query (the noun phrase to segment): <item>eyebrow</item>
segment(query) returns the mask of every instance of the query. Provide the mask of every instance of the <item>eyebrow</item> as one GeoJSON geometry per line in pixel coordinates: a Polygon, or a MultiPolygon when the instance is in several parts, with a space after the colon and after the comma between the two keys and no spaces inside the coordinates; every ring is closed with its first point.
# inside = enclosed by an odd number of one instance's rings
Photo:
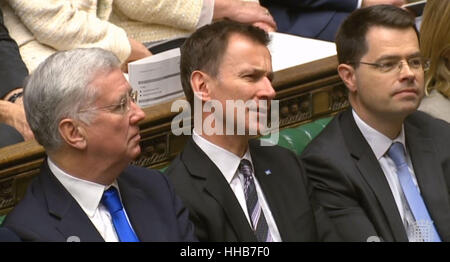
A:
{"type": "MultiPolygon", "coordinates": [[[[394,55],[384,55],[386,56],[382,56],[375,61],[390,60],[398,60],[403,58],[402,56],[394,55]]],[[[407,56],[406,57],[407,59],[411,58],[420,57],[421,55],[421,53],[420,52],[416,52],[407,56]]]]}
{"type": "Polygon", "coordinates": [[[117,104],[116,102],[117,105],[121,104],[123,99],[126,99],[128,93],[129,96],[133,90],[129,84],[126,86],[128,87],[126,92],[122,93],[117,102],[117,100],[116,99],[117,104]]]}
{"type": "Polygon", "coordinates": [[[258,76],[266,76],[267,74],[267,78],[272,82],[274,77],[274,73],[272,71],[268,72],[264,70],[253,68],[249,69],[247,69],[242,71],[239,75],[242,76],[248,74],[254,74],[258,76]]]}

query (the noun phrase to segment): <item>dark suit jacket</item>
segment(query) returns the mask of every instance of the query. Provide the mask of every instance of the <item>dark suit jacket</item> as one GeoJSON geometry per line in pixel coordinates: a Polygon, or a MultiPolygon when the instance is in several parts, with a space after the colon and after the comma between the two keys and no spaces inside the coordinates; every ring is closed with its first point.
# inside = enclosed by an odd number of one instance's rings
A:
{"type": "MultiPolygon", "coordinates": [[[[71,236],[78,236],[82,242],[89,241],[104,241],[90,220],[75,200],[51,172],[47,164],[44,164],[41,172],[33,181],[29,187],[25,196],[7,216],[3,225],[16,232],[24,241],[65,241],[71,236]]],[[[129,165],[117,179],[123,203],[132,226],[141,241],[195,241],[193,225],[188,218],[188,212],[174,192],[166,177],[158,171],[145,169],[129,165]]]]}
{"type": "Polygon", "coordinates": [[[267,7],[277,23],[279,33],[280,32],[299,35],[305,37],[320,39],[330,41],[334,41],[336,33],[342,21],[353,11],[357,8],[357,0],[275,0],[260,0],[261,5],[267,7]]]}
{"type": "MultiPolygon", "coordinates": [[[[195,223],[196,234],[200,241],[257,241],[242,209],[228,183],[218,168],[198,146],[197,146],[190,137],[183,151],[171,164],[166,173],[174,185],[176,191],[190,211],[190,218],[195,223]]],[[[310,201],[311,189],[304,175],[304,171],[297,158],[292,152],[277,146],[261,147],[258,141],[254,141],[249,144],[254,168],[254,172],[263,191],[283,241],[304,241],[337,240],[330,222],[321,208],[310,201]],[[271,174],[267,176],[265,170],[270,170],[271,174]]]]}
{"type": "MultiPolygon", "coordinates": [[[[335,117],[319,136],[314,139],[302,154],[301,158],[308,174],[315,188],[315,195],[334,223],[338,231],[346,241],[366,241],[369,236],[377,236],[386,241],[408,241],[404,227],[392,193],[381,167],[369,145],[356,125],[350,109],[335,117]]],[[[406,142],[420,189],[429,212],[443,241],[450,241],[450,204],[449,200],[450,176],[450,127],[448,123],[435,119],[424,113],[417,111],[409,116],[404,123],[406,142]]]]}
{"type": "Polygon", "coordinates": [[[0,242],[19,242],[20,240],[18,236],[8,229],[3,227],[0,227],[0,242]]]}

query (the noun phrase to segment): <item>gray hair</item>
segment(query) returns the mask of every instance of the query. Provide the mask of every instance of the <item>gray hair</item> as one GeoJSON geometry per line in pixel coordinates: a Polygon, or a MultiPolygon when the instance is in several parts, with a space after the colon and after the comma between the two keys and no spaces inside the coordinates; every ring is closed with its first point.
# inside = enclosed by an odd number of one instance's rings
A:
{"type": "Polygon", "coordinates": [[[99,73],[106,73],[118,68],[120,68],[120,61],[112,52],[97,48],[87,48],[85,49],[75,49],[67,51],[58,52],[50,56],[42,63],[37,68],[29,77],[26,82],[24,89],[24,105],[27,121],[37,141],[47,150],[53,150],[59,148],[62,144],[62,139],[59,132],[58,126],[60,121],[64,118],[69,118],[81,120],[89,124],[92,114],[80,113],[80,110],[89,106],[96,100],[97,96],[96,89],[90,84],[99,73]]]}

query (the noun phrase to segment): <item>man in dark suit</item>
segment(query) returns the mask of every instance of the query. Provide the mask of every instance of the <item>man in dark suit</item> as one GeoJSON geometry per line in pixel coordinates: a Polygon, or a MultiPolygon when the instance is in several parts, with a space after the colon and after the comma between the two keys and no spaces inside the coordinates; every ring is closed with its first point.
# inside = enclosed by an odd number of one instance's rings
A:
{"type": "Polygon", "coordinates": [[[299,35],[305,37],[314,38],[329,41],[334,41],[335,35],[341,23],[350,13],[358,8],[381,4],[391,4],[401,6],[407,2],[403,0],[317,0],[260,0],[261,5],[266,6],[277,23],[277,31],[286,33],[299,35]]]}
{"type": "Polygon", "coordinates": [[[261,119],[269,113],[264,112],[274,97],[275,92],[271,84],[272,76],[271,56],[266,46],[269,41],[268,35],[262,30],[252,26],[229,21],[223,21],[201,28],[186,40],[181,50],[181,75],[183,87],[187,98],[194,105],[195,119],[194,133],[187,143],[182,153],[173,161],[166,172],[173,183],[176,191],[190,210],[190,217],[196,227],[196,234],[200,241],[318,241],[334,237],[330,223],[322,210],[315,205],[311,199],[311,189],[304,175],[304,171],[297,158],[292,152],[277,146],[263,146],[259,140],[249,142],[250,130],[261,131],[261,119]],[[243,110],[230,104],[239,101],[243,103],[254,102],[257,108],[247,107],[243,110]],[[215,106],[215,113],[211,113],[207,106],[215,106]],[[243,128],[243,132],[239,133],[239,126],[243,128]],[[197,120],[205,122],[199,124],[197,120]]]}
{"type": "Polygon", "coordinates": [[[313,140],[304,152],[301,158],[315,188],[315,196],[334,222],[338,231],[346,241],[450,241],[450,203],[449,199],[450,173],[450,125],[416,110],[424,94],[424,72],[430,64],[420,54],[418,35],[413,18],[403,9],[384,5],[356,10],[342,25],[336,39],[339,63],[338,71],[349,92],[350,109],[336,116],[317,138],[313,140]]]}
{"type": "Polygon", "coordinates": [[[25,87],[24,102],[27,119],[37,139],[45,148],[48,156],[39,174],[30,185],[25,196],[8,215],[3,225],[13,230],[25,241],[190,241],[195,240],[193,225],[189,220],[187,211],[175,194],[166,177],[158,171],[129,166],[130,162],[140,154],[140,139],[138,123],[145,117],[144,113],[135,103],[135,95],[120,69],[120,60],[111,52],[96,48],[90,49],[76,49],[54,54],[41,64],[30,77],[25,87]]]}
{"type": "Polygon", "coordinates": [[[28,75],[28,71],[21,57],[17,44],[10,36],[8,31],[4,25],[2,12],[0,9],[0,77],[1,81],[0,86],[0,147],[9,145],[24,141],[24,136],[28,139],[33,137],[25,118],[22,102],[22,87],[24,79],[28,75]]]}

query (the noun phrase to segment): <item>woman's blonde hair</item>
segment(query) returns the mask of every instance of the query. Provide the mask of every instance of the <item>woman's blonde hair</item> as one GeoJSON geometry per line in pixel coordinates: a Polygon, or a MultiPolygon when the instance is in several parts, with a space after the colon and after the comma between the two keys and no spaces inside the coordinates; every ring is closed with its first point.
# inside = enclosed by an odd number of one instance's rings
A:
{"type": "Polygon", "coordinates": [[[431,60],[431,65],[429,70],[425,74],[425,92],[428,94],[433,88],[438,90],[450,99],[450,16],[450,0],[428,0],[424,10],[422,24],[420,30],[420,35],[421,51],[423,55],[431,60]]]}

